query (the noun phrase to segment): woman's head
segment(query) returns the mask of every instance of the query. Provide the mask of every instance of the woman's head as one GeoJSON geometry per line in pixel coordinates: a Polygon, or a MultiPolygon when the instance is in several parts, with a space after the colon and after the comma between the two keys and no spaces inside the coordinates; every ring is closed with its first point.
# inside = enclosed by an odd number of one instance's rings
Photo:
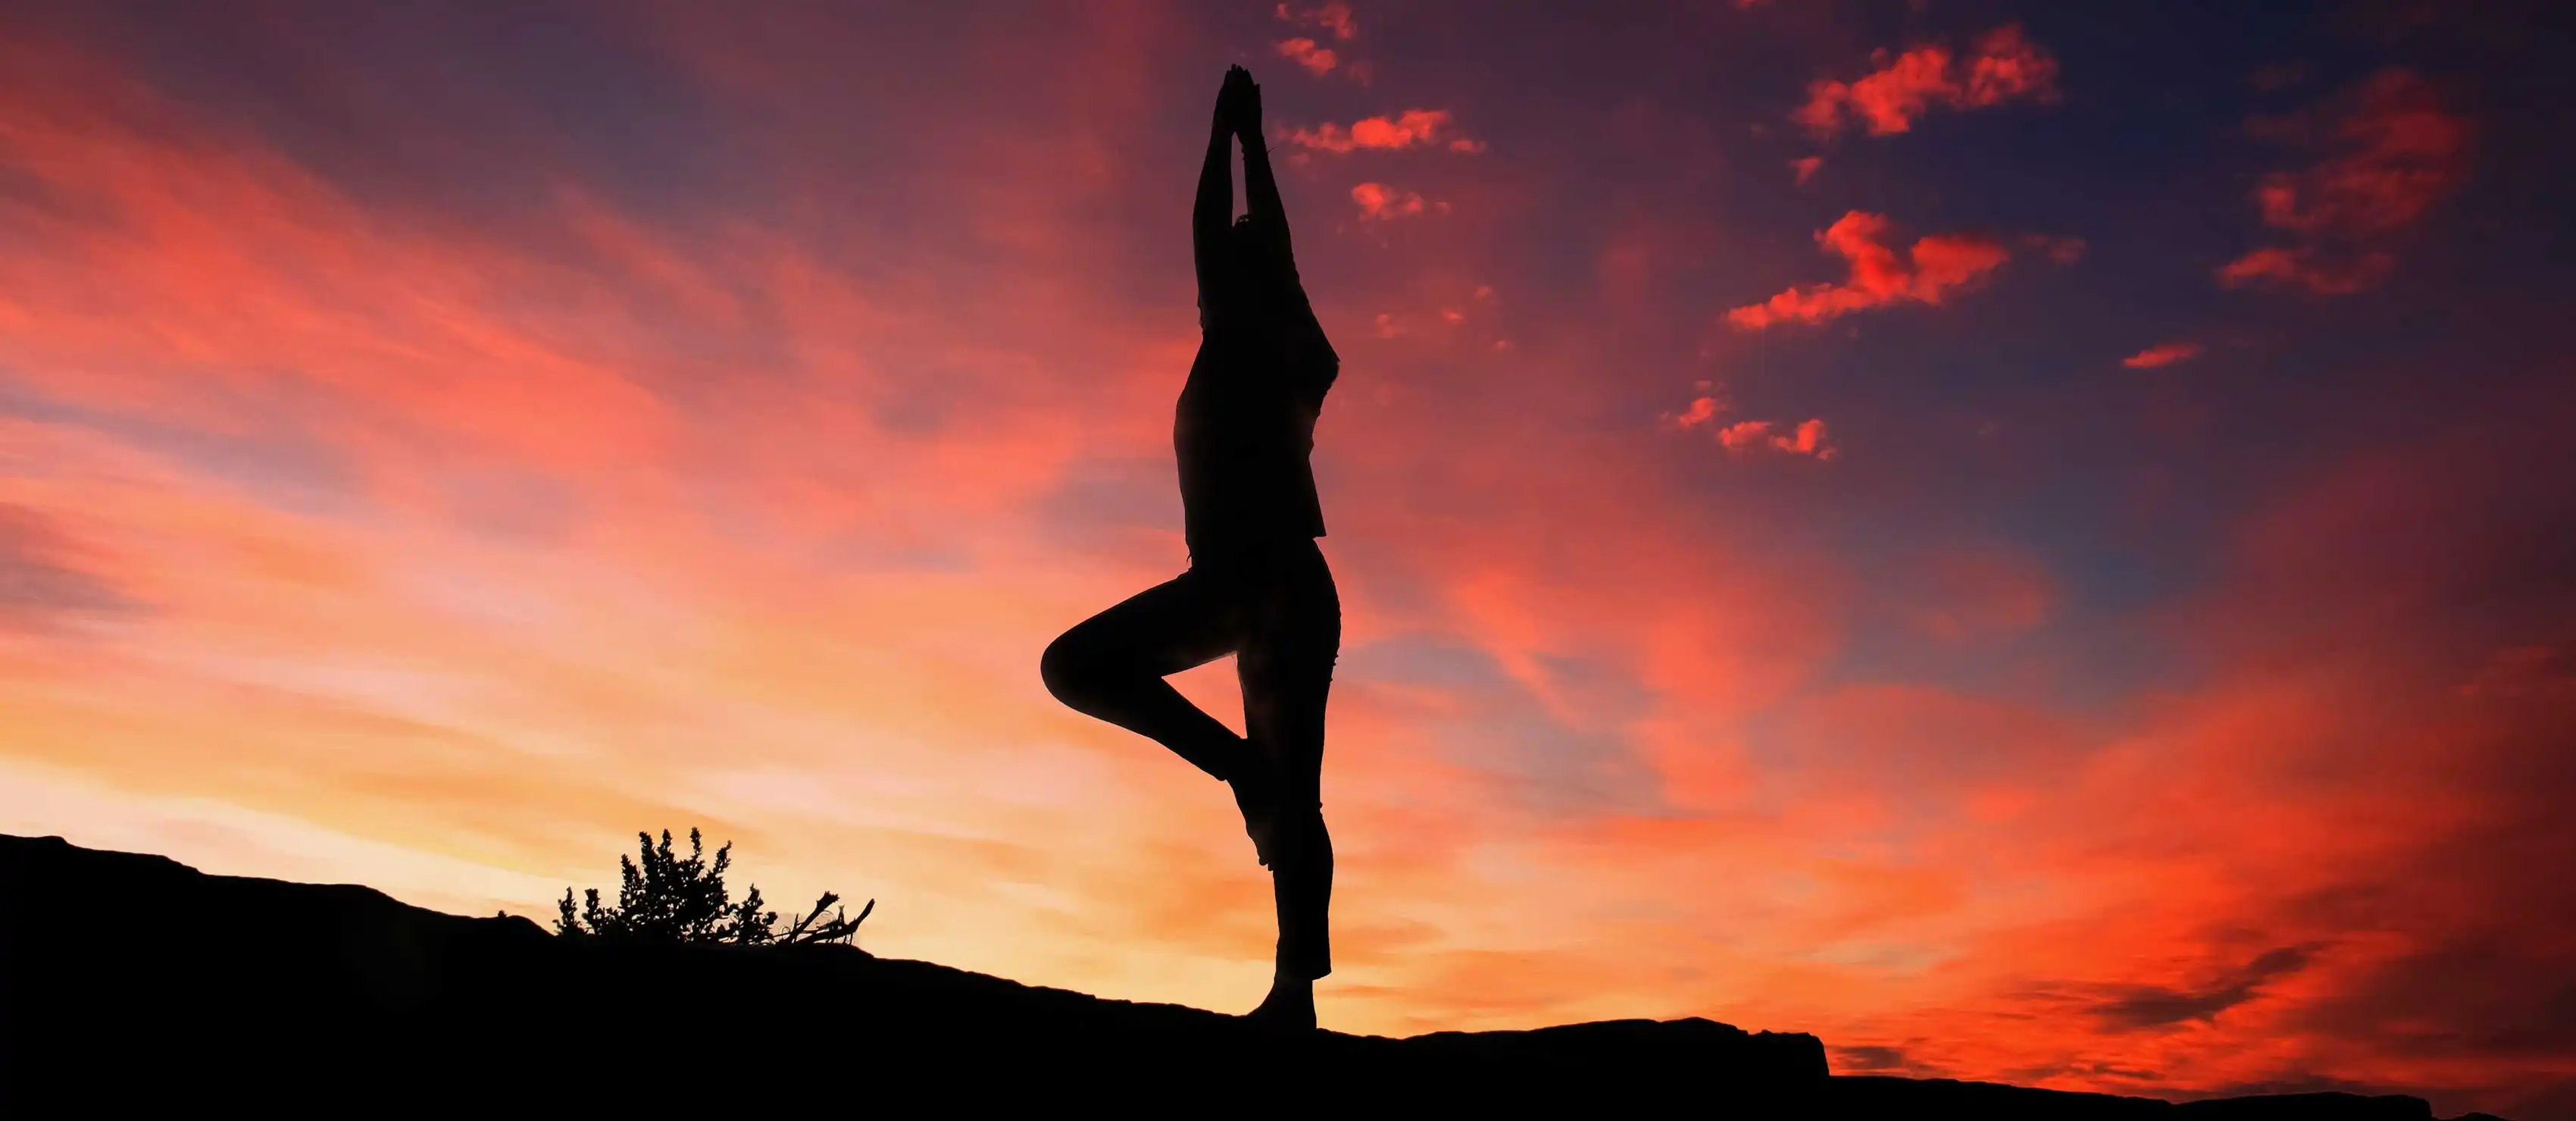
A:
{"type": "Polygon", "coordinates": [[[1225,255],[1229,270],[1236,281],[1256,290],[1275,285],[1288,275],[1286,263],[1271,230],[1248,213],[1238,217],[1229,228],[1225,255]]]}
{"type": "Polygon", "coordinates": [[[1227,228],[1210,279],[1218,292],[1201,292],[1201,326],[1208,326],[1211,310],[1206,304],[1212,298],[1225,305],[1224,315],[1231,319],[1249,314],[1256,316],[1284,290],[1293,286],[1294,275],[1272,231],[1249,215],[1241,216],[1227,228]]]}

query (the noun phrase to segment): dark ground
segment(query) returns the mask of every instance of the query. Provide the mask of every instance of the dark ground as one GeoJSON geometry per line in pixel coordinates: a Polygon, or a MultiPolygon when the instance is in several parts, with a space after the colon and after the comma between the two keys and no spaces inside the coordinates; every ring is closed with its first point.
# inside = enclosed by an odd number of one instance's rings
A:
{"type": "Polygon", "coordinates": [[[1048,1112],[1167,1107],[1271,1114],[1289,1109],[1643,1112],[1752,1117],[2164,1118],[2179,1121],[2431,1118],[2423,1099],[2317,1094],[2174,1103],[1987,1084],[1829,1075],[1822,1044],[1809,1034],[1750,1033],[1708,1020],[1597,1022],[1518,1032],[1442,1033],[1401,1039],[1328,1033],[1279,1038],[1207,1010],[1099,999],[834,945],[768,948],[627,946],[556,939],[525,918],[464,918],[407,906],[369,888],[206,875],[163,857],[82,849],[58,839],[0,836],[0,1011],[8,1024],[0,1086],[96,1099],[301,1100],[374,1110],[474,1110],[673,1113],[727,1103],[756,1114],[974,1108],[981,1103],[1044,1103],[1048,1112]]]}

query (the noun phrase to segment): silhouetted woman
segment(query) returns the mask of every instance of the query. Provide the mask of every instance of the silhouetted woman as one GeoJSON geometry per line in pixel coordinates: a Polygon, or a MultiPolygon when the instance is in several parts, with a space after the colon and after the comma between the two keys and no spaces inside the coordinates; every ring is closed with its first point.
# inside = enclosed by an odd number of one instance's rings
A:
{"type": "Polygon", "coordinates": [[[1338,372],[1338,359],[1316,320],[1294,268],[1287,224],[1262,138],[1259,91],[1246,70],[1234,66],[1221,87],[1194,209],[1193,232],[1203,340],[1177,405],[1174,435],[1191,565],[1181,576],[1136,595],[1069,630],[1046,650],[1040,669],[1050,692],[1070,707],[1152,738],[1232,788],[1261,861],[1272,870],[1279,928],[1274,986],[1252,1017],[1286,1027],[1314,1027],[1313,982],[1331,971],[1326,917],[1334,865],[1318,796],[1326,701],[1340,635],[1338,594],[1315,539],[1325,532],[1308,456],[1322,400],[1338,372]],[[1181,696],[1163,678],[1232,653],[1236,656],[1248,735],[1241,737],[1181,696]],[[1232,223],[1231,147],[1238,138],[1244,150],[1247,215],[1232,223]]]}

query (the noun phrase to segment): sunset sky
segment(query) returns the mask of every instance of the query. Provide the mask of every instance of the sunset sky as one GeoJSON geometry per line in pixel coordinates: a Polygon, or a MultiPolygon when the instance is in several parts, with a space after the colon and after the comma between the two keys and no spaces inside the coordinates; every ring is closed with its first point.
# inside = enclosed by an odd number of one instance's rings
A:
{"type": "MultiPolygon", "coordinates": [[[[1225,790],[1150,743],[1057,706],[1035,672],[1050,637],[1183,566],[1171,408],[1197,342],[1187,214],[1218,78],[1234,62],[1260,78],[1303,277],[1344,365],[1318,429],[1317,468],[1346,619],[1323,784],[1341,862],[1325,1026],[1380,1034],[1684,1014],[1823,1037],[1837,1069],[2165,1095],[2366,1087],[2527,1118],[2576,1112],[2576,418],[2568,32],[2549,5],[1752,1],[1599,5],[749,5],[0,5],[0,831],[166,853],[211,871],[363,883],[448,911],[548,915],[565,886],[608,886],[637,829],[704,827],[772,899],[877,898],[869,949],[1112,996],[1246,1010],[1269,985],[1270,892],[1225,790]]],[[[1230,665],[1181,679],[1233,723],[1230,665]]]]}

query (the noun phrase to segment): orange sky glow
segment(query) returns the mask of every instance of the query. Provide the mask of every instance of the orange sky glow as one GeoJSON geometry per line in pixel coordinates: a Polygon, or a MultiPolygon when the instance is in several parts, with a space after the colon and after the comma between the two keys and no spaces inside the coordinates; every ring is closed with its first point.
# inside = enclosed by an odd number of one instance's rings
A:
{"type": "MultiPolygon", "coordinates": [[[[2429,1094],[2440,1108],[2576,1112],[2576,758],[2576,419],[2564,342],[2566,182],[2506,59],[2545,48],[2417,21],[2361,27],[2324,9],[2230,32],[2088,28],[2072,7],[1791,3],[1680,7],[1625,28],[1454,5],[938,7],[894,15],[570,5],[547,19],[315,6],[187,15],[0,10],[0,830],[169,854],[212,871],[366,883],[443,910],[548,916],[565,886],[603,886],[638,829],[703,827],[770,898],[875,897],[867,948],[1122,998],[1248,1009],[1269,984],[1270,892],[1224,789],[1149,743],[1058,706],[1035,672],[1050,637],[1184,564],[1169,426],[1196,341],[1186,216],[1215,80],[1235,60],[1262,78],[1303,275],[1345,364],[1318,431],[1317,468],[1347,620],[1323,785],[1341,859],[1325,1026],[1383,1034],[1683,1014],[1822,1036],[1838,1069],[2162,1095],[2358,1087],[2429,1094]]],[[[1223,663],[1181,683],[1238,727],[1223,663]]]]}

